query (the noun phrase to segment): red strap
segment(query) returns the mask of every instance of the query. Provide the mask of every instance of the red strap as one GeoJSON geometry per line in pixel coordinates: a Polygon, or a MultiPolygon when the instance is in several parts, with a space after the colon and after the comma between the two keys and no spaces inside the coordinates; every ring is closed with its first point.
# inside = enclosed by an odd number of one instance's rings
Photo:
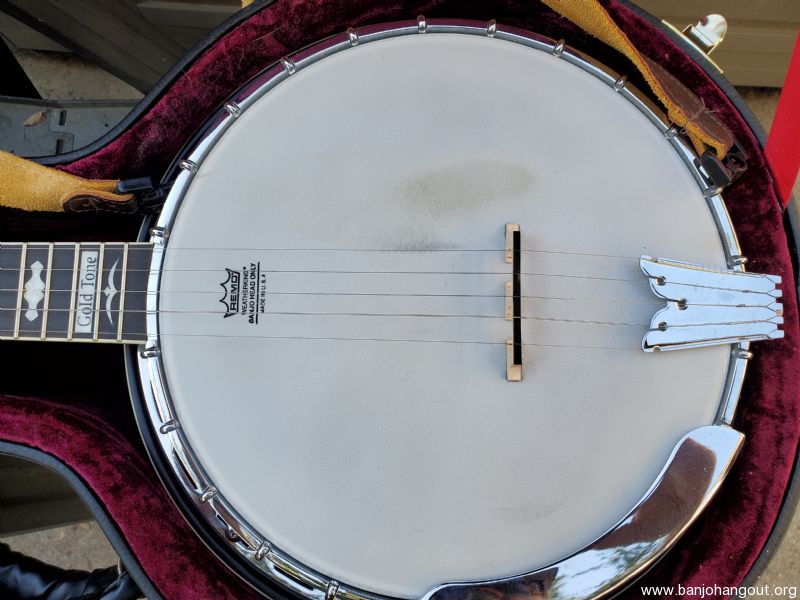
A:
{"type": "Polygon", "coordinates": [[[766,157],[776,183],[782,205],[785,207],[789,200],[792,189],[800,168],[800,35],[798,35],[790,64],[779,101],[774,121],[770,131],[765,150],[766,157]]]}

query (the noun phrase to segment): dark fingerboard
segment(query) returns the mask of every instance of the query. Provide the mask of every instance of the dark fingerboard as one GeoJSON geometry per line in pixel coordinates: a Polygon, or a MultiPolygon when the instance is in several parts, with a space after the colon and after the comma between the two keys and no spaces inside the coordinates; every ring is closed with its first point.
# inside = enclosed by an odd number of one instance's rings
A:
{"type": "Polygon", "coordinates": [[[0,246],[0,339],[134,343],[143,343],[146,339],[147,286],[153,245],[144,243],[92,243],[5,243],[0,246]]]}

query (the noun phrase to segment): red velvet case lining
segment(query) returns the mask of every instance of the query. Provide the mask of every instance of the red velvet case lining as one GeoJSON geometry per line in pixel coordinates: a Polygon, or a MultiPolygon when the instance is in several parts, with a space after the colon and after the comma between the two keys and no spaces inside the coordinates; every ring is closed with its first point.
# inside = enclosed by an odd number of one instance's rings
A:
{"type": "MultiPolygon", "coordinates": [[[[749,171],[726,192],[727,204],[752,270],[779,274],[784,278],[785,340],[756,346],[735,425],[748,437],[741,455],[715,501],[666,558],[640,582],[646,585],[736,585],[742,581],[766,542],[784,497],[800,435],[800,379],[798,375],[798,316],[791,262],[774,187],[756,139],[735,107],[706,74],[673,42],[625,5],[604,0],[613,18],[644,53],[661,63],[693,90],[734,132],[749,157],[749,171]]],[[[4,374],[0,386],[0,438],[46,451],[75,469],[106,507],[156,588],[168,599],[247,598],[256,595],[218,562],[192,533],[157,480],[135,430],[125,389],[122,357],[119,348],[17,343],[0,346],[4,374]],[[32,365],[47,365],[47,377],[33,376],[32,365]]],[[[375,2],[330,3],[323,0],[284,0],[253,15],[209,48],[181,77],[174,81],[154,107],[111,144],[63,169],[88,177],[159,176],[192,133],[217,106],[241,84],[280,57],[346,27],[416,17],[420,12],[432,17],[453,17],[497,21],[563,39],[622,72],[634,72],[626,61],[541,5],[519,0],[500,2],[437,0],[379,5],[375,2]]],[[[81,217],[4,211],[0,234],[4,240],[133,239],[139,220],[117,217],[81,217]]],[[[624,594],[629,597],[641,597],[638,584],[624,594]]]]}

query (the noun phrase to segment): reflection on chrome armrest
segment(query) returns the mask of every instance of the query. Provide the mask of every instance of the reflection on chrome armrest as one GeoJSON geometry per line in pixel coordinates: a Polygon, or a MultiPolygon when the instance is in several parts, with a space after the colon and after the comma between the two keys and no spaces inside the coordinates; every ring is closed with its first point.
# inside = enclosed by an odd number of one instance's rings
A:
{"type": "Polygon", "coordinates": [[[490,581],[443,584],[426,594],[422,600],[527,600],[538,597],[556,600],[594,598],[619,589],[643,572],[671,547],[707,505],[731,467],[744,439],[742,434],[726,426],[713,425],[695,429],[680,440],[654,484],[632,511],[607,533],[590,545],[572,556],[550,566],[523,575],[490,581]]]}

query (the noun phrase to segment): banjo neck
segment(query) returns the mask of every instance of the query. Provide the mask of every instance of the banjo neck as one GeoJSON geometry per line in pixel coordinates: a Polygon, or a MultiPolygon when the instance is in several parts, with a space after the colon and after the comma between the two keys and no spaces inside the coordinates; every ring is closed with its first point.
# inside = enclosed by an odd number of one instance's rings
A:
{"type": "Polygon", "coordinates": [[[114,243],[85,242],[81,243],[4,243],[0,245],[0,339],[142,344],[146,339],[147,288],[153,245],[149,243],[114,243]]]}

